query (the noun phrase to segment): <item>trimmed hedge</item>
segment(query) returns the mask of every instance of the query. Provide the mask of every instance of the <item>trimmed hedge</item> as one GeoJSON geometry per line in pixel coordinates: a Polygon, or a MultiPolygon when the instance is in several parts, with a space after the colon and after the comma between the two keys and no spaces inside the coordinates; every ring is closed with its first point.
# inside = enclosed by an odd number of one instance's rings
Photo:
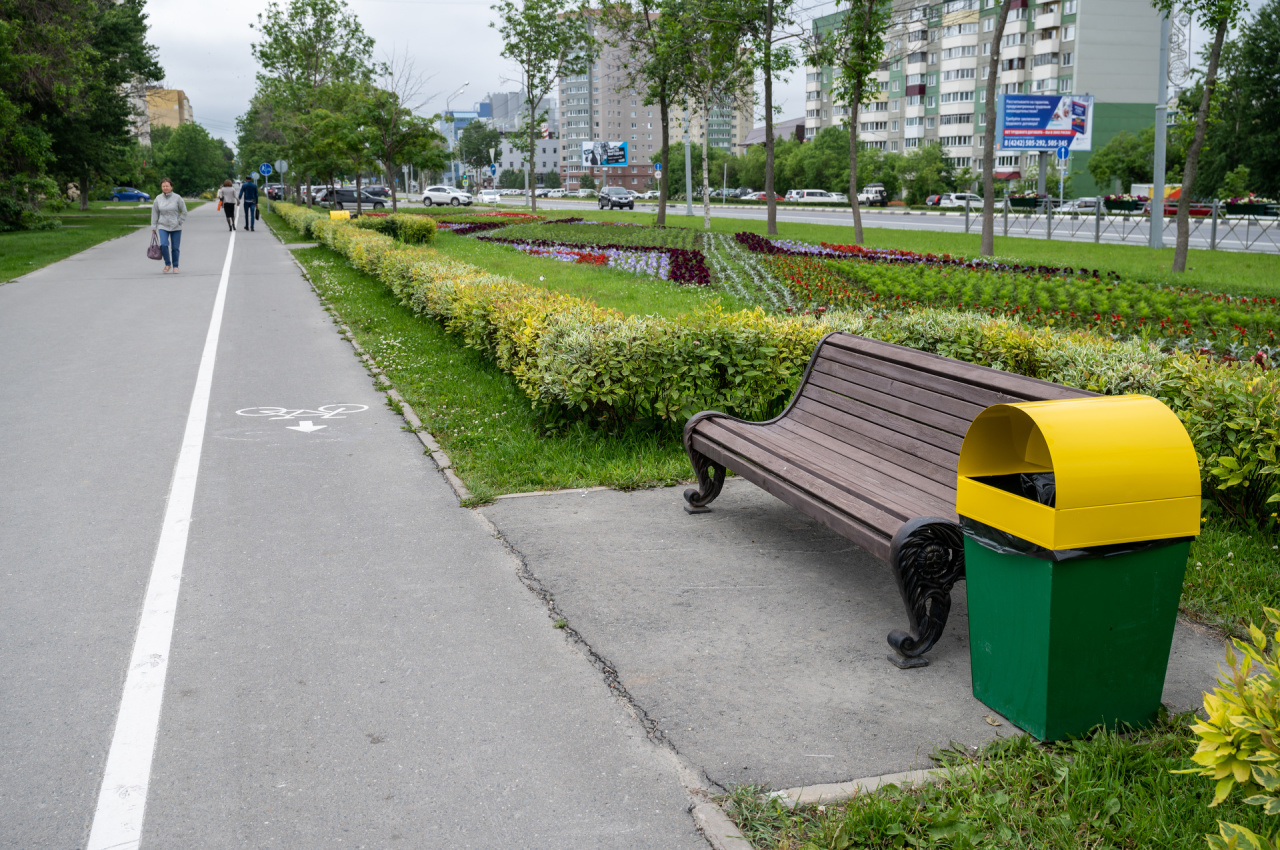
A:
{"type": "Polygon", "coordinates": [[[841,330],[966,361],[1107,394],[1142,393],[1159,397],[1177,413],[1189,430],[1200,459],[1205,492],[1232,514],[1262,521],[1280,498],[1280,475],[1275,456],[1280,420],[1280,370],[1265,371],[1249,363],[1218,363],[1191,354],[1163,352],[1141,341],[1116,341],[1083,331],[1062,332],[968,312],[922,308],[878,317],[831,312],[819,317],[775,316],[758,309],[727,314],[715,306],[671,319],[625,315],[572,296],[522,284],[425,249],[406,246],[380,233],[277,204],[287,221],[347,257],[355,267],[380,279],[413,311],[438,320],[472,347],[488,353],[553,423],[581,419],[613,426],[638,419],[679,424],[698,410],[714,408],[756,420],[778,413],[794,390],[817,342],[828,332],[841,330]]]}

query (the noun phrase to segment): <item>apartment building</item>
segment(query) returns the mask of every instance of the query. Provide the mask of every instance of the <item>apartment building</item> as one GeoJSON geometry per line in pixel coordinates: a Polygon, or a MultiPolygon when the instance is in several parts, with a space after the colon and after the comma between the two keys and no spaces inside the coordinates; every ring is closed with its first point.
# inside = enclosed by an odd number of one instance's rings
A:
{"type": "Polygon", "coordinates": [[[177,128],[183,124],[195,122],[191,104],[184,91],[151,87],[146,90],[146,102],[149,127],[162,126],[177,128]]]}
{"type": "MultiPolygon", "coordinates": [[[[598,186],[606,176],[609,184],[639,190],[649,187],[654,181],[652,158],[660,152],[662,139],[661,114],[657,105],[644,105],[642,96],[630,87],[628,81],[632,58],[627,50],[601,41],[599,57],[586,74],[562,78],[559,83],[561,143],[560,152],[562,182],[567,189],[577,190],[581,174],[590,174],[598,186]],[[629,166],[605,168],[582,167],[582,142],[595,140],[627,141],[629,151],[629,166]]],[[[720,148],[735,154],[740,151],[739,144],[752,129],[751,109],[713,108],[705,127],[700,109],[692,104],[691,138],[694,142],[720,148]]],[[[684,117],[683,110],[672,109],[670,140],[673,145],[683,140],[684,117]]]]}
{"type": "MultiPolygon", "coordinates": [[[[547,172],[560,169],[560,143],[557,138],[537,139],[532,160],[534,175],[534,181],[537,186],[542,186],[547,172]]],[[[504,138],[496,151],[495,157],[498,173],[508,169],[522,171],[525,167],[525,155],[516,149],[509,138],[504,138]]]]}
{"type": "MultiPolygon", "coordinates": [[[[925,5],[916,0],[894,0],[894,20],[886,36],[886,58],[876,76],[880,91],[859,112],[859,138],[869,146],[900,153],[933,141],[943,145],[953,166],[981,174],[987,84],[993,33],[999,9],[999,0],[955,0],[925,5]]],[[[1136,132],[1153,123],[1160,24],[1149,0],[1013,0],[1002,41],[997,92],[1020,94],[1089,94],[1095,97],[1092,145],[1095,152],[1121,131],[1136,132]]],[[[806,68],[806,137],[811,137],[824,127],[847,123],[850,110],[831,100],[832,68],[806,68]]],[[[997,152],[995,176],[1014,179],[1031,171],[1037,153],[997,152]]],[[[1073,151],[1070,166],[1075,194],[1086,195],[1098,192],[1086,168],[1090,153],[1073,151]]],[[[840,20],[839,13],[814,20],[815,35],[829,31],[840,20]]]]}

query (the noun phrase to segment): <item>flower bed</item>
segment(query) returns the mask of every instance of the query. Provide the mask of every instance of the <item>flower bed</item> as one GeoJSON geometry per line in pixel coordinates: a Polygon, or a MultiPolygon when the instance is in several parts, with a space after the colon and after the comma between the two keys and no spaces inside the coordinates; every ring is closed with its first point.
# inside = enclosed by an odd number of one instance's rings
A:
{"type": "Polygon", "coordinates": [[[611,260],[610,266],[648,274],[650,269],[663,271],[661,279],[696,285],[710,284],[710,273],[700,251],[652,246],[613,244],[581,244],[540,239],[532,240],[501,237],[476,237],[483,241],[506,244],[521,250],[536,249],[570,251],[592,251],[618,258],[616,266],[611,260]],[[666,260],[642,261],[637,255],[646,253],[659,254],[666,260]]]}

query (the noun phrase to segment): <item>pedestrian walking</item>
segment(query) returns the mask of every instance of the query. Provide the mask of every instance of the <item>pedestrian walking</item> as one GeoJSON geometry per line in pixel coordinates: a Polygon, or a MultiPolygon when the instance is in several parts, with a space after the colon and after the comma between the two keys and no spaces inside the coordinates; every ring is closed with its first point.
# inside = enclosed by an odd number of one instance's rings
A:
{"type": "Polygon", "coordinates": [[[158,231],[161,250],[165,264],[163,273],[178,272],[180,245],[183,225],[187,216],[187,210],[184,199],[174,191],[171,180],[166,178],[161,181],[162,194],[158,195],[153,203],[151,222],[153,233],[158,231]]]}
{"type": "Polygon", "coordinates": [[[239,197],[244,210],[245,222],[245,229],[253,231],[256,216],[258,197],[258,189],[255,182],[247,179],[240,188],[239,197]]]}
{"type": "Polygon", "coordinates": [[[235,208],[237,204],[237,194],[231,179],[226,179],[218,192],[218,198],[222,205],[222,208],[227,220],[229,230],[233,231],[236,229],[235,222],[235,208]]]}

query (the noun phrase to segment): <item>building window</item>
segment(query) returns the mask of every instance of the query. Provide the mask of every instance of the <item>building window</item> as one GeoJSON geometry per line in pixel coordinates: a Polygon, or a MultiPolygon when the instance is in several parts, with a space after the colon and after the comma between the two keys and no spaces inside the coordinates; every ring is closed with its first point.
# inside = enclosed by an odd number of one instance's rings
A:
{"type": "Polygon", "coordinates": [[[913,138],[904,140],[903,145],[904,149],[908,149],[915,148],[919,147],[920,139],[918,138],[913,138]]]}
{"type": "Polygon", "coordinates": [[[1066,15],[1076,13],[1077,0],[1066,0],[1063,4],[1063,14],[1066,15]]]}
{"type": "Polygon", "coordinates": [[[895,120],[891,122],[891,131],[896,132],[899,130],[899,126],[900,122],[895,120]]]}
{"type": "Polygon", "coordinates": [[[930,96],[926,97],[926,108],[934,108],[937,104],[936,100],[936,96],[930,96]]]}
{"type": "Polygon", "coordinates": [[[1072,66],[1074,61],[1074,56],[1073,52],[1065,52],[1061,54],[1061,66],[1072,66]]]}
{"type": "Polygon", "coordinates": [[[933,129],[936,123],[936,119],[933,117],[926,117],[926,129],[933,129]]]}
{"type": "Polygon", "coordinates": [[[1063,36],[1063,40],[1069,41],[1075,38],[1075,25],[1070,25],[1065,27],[1064,26],[1063,36]]]}
{"type": "Polygon", "coordinates": [[[1073,90],[1073,77],[1063,77],[1059,79],[1058,91],[1061,93],[1071,93],[1073,90]]]}
{"type": "Polygon", "coordinates": [[[900,111],[900,100],[896,99],[891,101],[891,111],[896,112],[900,111]]]}

